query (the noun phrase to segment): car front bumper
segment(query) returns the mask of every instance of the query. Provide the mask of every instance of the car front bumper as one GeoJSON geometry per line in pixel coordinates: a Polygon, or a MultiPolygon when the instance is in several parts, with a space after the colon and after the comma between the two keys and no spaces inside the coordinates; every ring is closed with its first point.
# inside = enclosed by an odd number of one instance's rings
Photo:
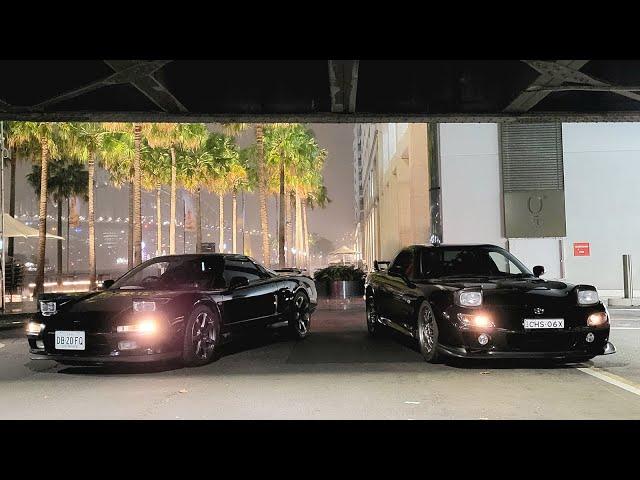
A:
{"type": "Polygon", "coordinates": [[[61,363],[80,365],[98,365],[109,364],[138,363],[147,363],[174,360],[180,357],[180,352],[168,352],[158,353],[154,352],[134,354],[118,355],[93,355],[71,354],[47,353],[40,349],[30,349],[30,356],[31,360],[52,360],[61,363]]]}
{"type": "Polygon", "coordinates": [[[439,351],[443,354],[458,358],[477,359],[550,359],[569,360],[574,359],[578,360],[600,355],[607,355],[616,353],[615,347],[612,343],[607,341],[604,348],[594,349],[578,349],[563,351],[520,351],[488,350],[484,351],[468,349],[463,347],[455,347],[440,345],[438,347],[439,351]]]}

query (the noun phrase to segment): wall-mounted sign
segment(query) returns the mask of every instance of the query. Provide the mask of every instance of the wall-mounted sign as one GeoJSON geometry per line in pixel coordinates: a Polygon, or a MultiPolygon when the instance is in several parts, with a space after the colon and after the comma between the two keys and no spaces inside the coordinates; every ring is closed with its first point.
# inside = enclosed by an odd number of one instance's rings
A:
{"type": "Polygon", "coordinates": [[[528,191],[504,192],[504,205],[505,233],[508,238],[564,237],[566,233],[564,195],[564,190],[529,190],[528,191]]]}
{"type": "Polygon", "coordinates": [[[573,255],[577,257],[580,256],[590,256],[590,243],[588,242],[574,242],[573,245],[573,255]]]}

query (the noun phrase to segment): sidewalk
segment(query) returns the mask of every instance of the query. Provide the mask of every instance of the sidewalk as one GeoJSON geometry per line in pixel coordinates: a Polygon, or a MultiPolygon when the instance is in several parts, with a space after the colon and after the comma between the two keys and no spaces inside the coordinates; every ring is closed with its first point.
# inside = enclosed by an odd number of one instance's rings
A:
{"type": "Polygon", "coordinates": [[[5,312],[0,312],[0,330],[2,330],[22,327],[33,315],[36,311],[36,302],[23,302],[21,303],[7,303],[6,305],[5,312]]]}

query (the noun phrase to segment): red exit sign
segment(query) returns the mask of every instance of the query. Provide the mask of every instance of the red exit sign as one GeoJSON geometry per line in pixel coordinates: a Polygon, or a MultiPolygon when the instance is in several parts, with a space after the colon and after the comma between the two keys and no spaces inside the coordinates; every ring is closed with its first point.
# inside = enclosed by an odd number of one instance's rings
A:
{"type": "Polygon", "coordinates": [[[576,256],[590,256],[590,243],[588,242],[574,242],[573,245],[573,255],[576,256]]]}

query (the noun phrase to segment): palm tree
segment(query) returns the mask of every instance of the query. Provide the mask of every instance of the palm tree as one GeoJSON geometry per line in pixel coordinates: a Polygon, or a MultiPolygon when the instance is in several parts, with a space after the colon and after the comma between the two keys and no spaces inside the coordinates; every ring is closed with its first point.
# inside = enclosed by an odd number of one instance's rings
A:
{"type": "Polygon", "coordinates": [[[172,160],[168,150],[161,148],[152,148],[148,147],[143,150],[142,161],[142,185],[147,190],[155,190],[156,192],[156,257],[162,254],[162,231],[161,198],[162,184],[167,182],[172,175],[172,160]]]}
{"type": "Polygon", "coordinates": [[[103,155],[103,165],[110,174],[112,183],[118,188],[125,184],[129,184],[129,203],[128,226],[128,267],[130,270],[133,266],[133,210],[134,206],[133,185],[133,166],[135,154],[135,149],[132,132],[125,132],[111,131],[110,134],[105,136],[102,155],[103,155]]]}
{"type": "Polygon", "coordinates": [[[97,276],[96,269],[95,232],[95,204],[94,200],[95,188],[95,167],[98,159],[98,155],[103,155],[105,150],[105,139],[109,134],[102,124],[93,122],[71,123],[71,136],[70,140],[71,146],[71,155],[80,160],[87,163],[88,167],[88,213],[89,247],[89,273],[90,289],[95,288],[97,276]]]}
{"type": "Polygon", "coordinates": [[[40,152],[40,163],[41,167],[40,184],[39,217],[39,235],[37,269],[35,282],[34,297],[44,292],[44,268],[46,247],[47,191],[48,166],[50,157],[58,155],[60,148],[68,136],[69,123],[35,122],[15,122],[12,126],[8,144],[10,148],[25,148],[32,152],[37,148],[40,152]]]}
{"type": "Polygon", "coordinates": [[[176,248],[176,211],[177,189],[177,173],[178,169],[177,160],[177,149],[192,150],[198,148],[204,139],[202,133],[204,126],[200,124],[155,123],[150,125],[145,133],[148,144],[153,148],[163,148],[168,149],[171,157],[170,194],[170,217],[169,240],[169,253],[174,255],[176,248]]]}
{"type": "MultiPolygon", "coordinates": [[[[57,205],[57,235],[62,237],[62,223],[63,203],[71,197],[76,196],[81,196],[88,200],[89,198],[87,194],[90,190],[88,179],[89,173],[81,164],[58,159],[50,162],[48,179],[47,180],[47,190],[52,199],[57,205]]],[[[34,164],[31,171],[27,176],[27,180],[34,190],[37,196],[40,194],[41,165],[34,164]]],[[[62,248],[62,240],[57,240],[57,281],[59,285],[62,283],[63,261],[62,248]]]]}
{"type": "MultiPolygon", "coordinates": [[[[253,125],[255,129],[256,151],[257,182],[259,202],[259,212],[262,235],[262,251],[264,264],[269,268],[271,256],[270,253],[267,201],[268,188],[267,190],[268,175],[268,171],[266,166],[264,150],[264,124],[258,123],[253,125]]],[[[249,124],[243,123],[234,123],[230,124],[222,124],[228,134],[236,135],[248,128],[249,124]]]]}

